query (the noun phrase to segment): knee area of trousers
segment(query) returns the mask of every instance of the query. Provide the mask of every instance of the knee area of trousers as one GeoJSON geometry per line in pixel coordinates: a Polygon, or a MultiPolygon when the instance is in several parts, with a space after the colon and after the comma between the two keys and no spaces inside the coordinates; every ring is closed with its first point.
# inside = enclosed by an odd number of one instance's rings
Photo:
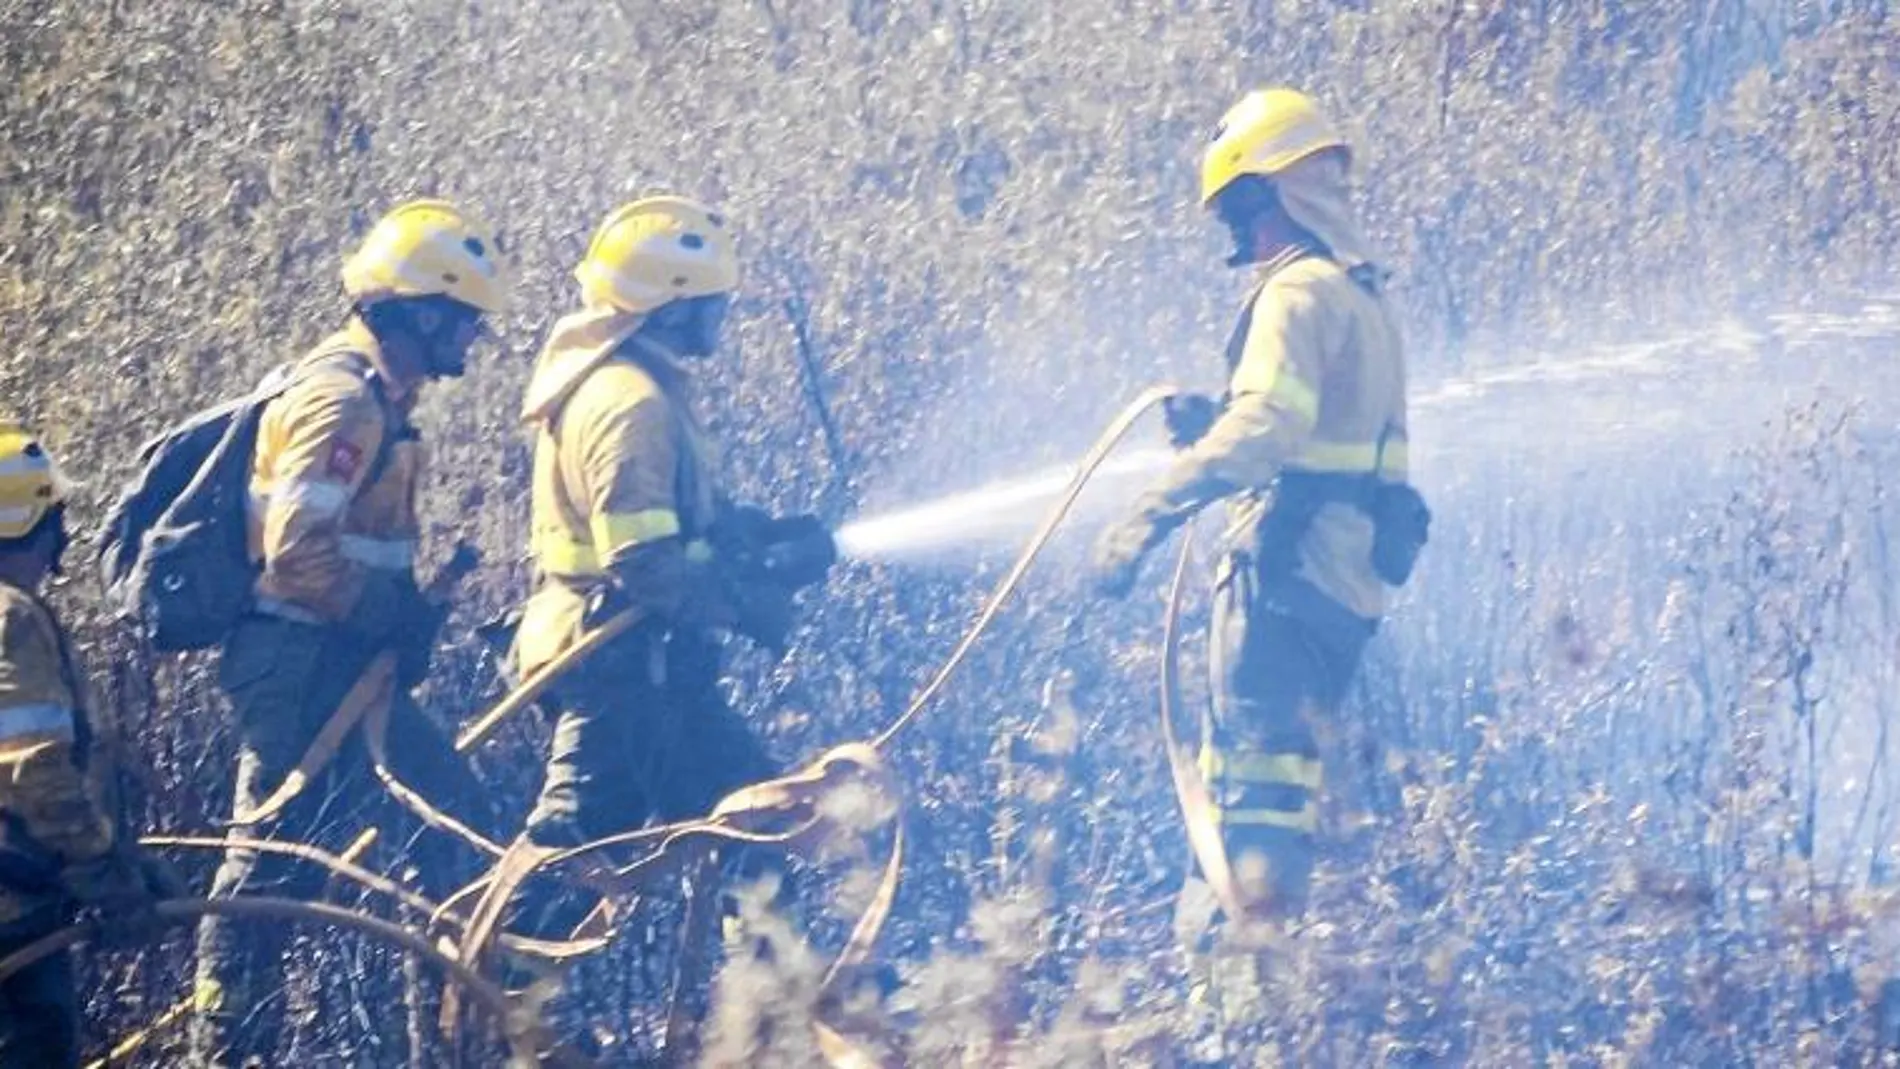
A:
{"type": "Polygon", "coordinates": [[[1277,748],[1297,749],[1314,745],[1310,728],[1311,718],[1318,715],[1318,706],[1298,689],[1273,687],[1264,690],[1231,688],[1217,702],[1221,729],[1234,735],[1251,740],[1257,745],[1266,745],[1270,739],[1277,748]]]}
{"type": "Polygon", "coordinates": [[[1234,879],[1242,895],[1249,900],[1265,904],[1277,911],[1295,910],[1304,904],[1315,865],[1315,852],[1312,837],[1301,833],[1288,832],[1274,836],[1251,835],[1229,838],[1229,852],[1233,860],[1234,879]]]}

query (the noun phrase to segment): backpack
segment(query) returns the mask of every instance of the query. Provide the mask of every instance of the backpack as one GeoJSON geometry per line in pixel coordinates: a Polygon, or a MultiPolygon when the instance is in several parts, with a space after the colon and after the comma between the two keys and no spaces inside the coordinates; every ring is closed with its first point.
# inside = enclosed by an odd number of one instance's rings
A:
{"type": "MultiPolygon", "coordinates": [[[[198,411],[141,446],[139,474],[126,485],[104,521],[98,556],[105,601],[115,617],[134,623],[154,649],[164,652],[215,647],[252,605],[261,564],[251,558],[248,537],[248,504],[257,436],[266,406],[314,369],[342,363],[380,389],[364,356],[350,351],[336,351],[297,367],[278,368],[253,392],[198,411]]],[[[384,466],[395,429],[385,434],[365,482],[375,482],[384,466]]]]}

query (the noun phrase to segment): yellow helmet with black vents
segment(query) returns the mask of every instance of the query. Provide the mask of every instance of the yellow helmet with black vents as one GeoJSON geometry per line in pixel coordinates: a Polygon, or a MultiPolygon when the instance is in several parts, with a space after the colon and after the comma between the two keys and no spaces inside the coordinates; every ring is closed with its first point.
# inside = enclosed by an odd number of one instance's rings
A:
{"type": "Polygon", "coordinates": [[[393,209],[375,224],[359,249],[346,260],[342,273],[346,294],[361,304],[402,297],[446,296],[490,315],[506,310],[508,281],[496,255],[496,244],[489,227],[447,200],[426,199],[408,202],[393,209]]]}
{"type": "Polygon", "coordinates": [[[1245,175],[1255,175],[1270,179],[1320,151],[1337,150],[1350,156],[1350,145],[1310,96],[1291,88],[1273,88],[1251,91],[1225,113],[1203,158],[1201,173],[1201,200],[1207,206],[1228,186],[1245,175]]]}
{"type": "Polygon", "coordinates": [[[671,195],[643,198],[620,207],[601,224],[575,273],[588,306],[610,306],[623,312],[645,314],[675,300],[731,293],[739,284],[739,266],[735,238],[729,221],[723,214],[693,199],[671,195]]]}
{"type": "Polygon", "coordinates": [[[34,434],[18,422],[0,420],[0,539],[18,539],[30,534],[47,514],[67,500],[72,485],[63,475],[51,455],[34,434]]]}

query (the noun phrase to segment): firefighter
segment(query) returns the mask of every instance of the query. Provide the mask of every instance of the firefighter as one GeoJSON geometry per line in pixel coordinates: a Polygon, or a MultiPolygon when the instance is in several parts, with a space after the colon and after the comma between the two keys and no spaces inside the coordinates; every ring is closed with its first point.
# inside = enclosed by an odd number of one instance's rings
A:
{"type": "MultiPolygon", "coordinates": [[[[143,854],[120,822],[108,748],[95,744],[110,728],[89,705],[86,684],[63,629],[39,593],[48,576],[57,575],[68,538],[64,509],[68,487],[44,446],[18,424],[0,422],[0,958],[72,922],[78,907],[91,907],[120,925],[148,913],[153,900],[180,896],[185,890],[167,867],[143,854]]],[[[53,954],[0,982],[0,1067],[63,1067],[79,1065],[79,1008],[69,954],[53,954]]]]}
{"type": "MultiPolygon", "coordinates": [[[[274,816],[258,820],[252,813],[276,792],[369,663],[386,650],[398,658],[387,749],[396,774],[475,827],[491,826],[483,793],[450,744],[421,713],[408,692],[423,680],[446,608],[420,593],[413,568],[419,532],[416,497],[425,458],[410,415],[426,382],[459,376],[488,319],[504,310],[506,281],[487,228],[452,203],[425,199],[400,205],[378,221],[342,270],[342,282],[352,310],[345,326],[291,366],[292,383],[263,412],[252,468],[249,528],[252,556],[261,564],[253,607],[224,640],[217,675],[234,711],[240,742],[234,797],[236,835],[284,837],[340,851],[383,816],[396,816],[357,735],[274,816]]],[[[199,928],[193,1064],[271,1053],[282,1021],[281,967],[288,931],[206,919],[199,928]]],[[[292,859],[235,848],[228,852],[212,883],[214,897],[247,892],[307,897],[321,889],[322,871],[292,859]]],[[[453,864],[420,865],[426,880],[447,878],[453,864]]]]}
{"type": "MultiPolygon", "coordinates": [[[[730,790],[776,775],[780,768],[719,691],[722,637],[738,633],[773,651],[783,649],[793,624],[793,591],[820,580],[836,554],[827,530],[812,516],[773,520],[757,509],[734,507],[721,493],[713,448],[696,407],[694,365],[714,355],[740,274],[733,230],[726,216],[687,197],[654,196],[624,205],[601,223],[577,272],[584,308],[558,321],[531,377],[522,415],[535,434],[530,544],[537,579],[518,628],[512,657],[517,671],[529,674],[559,656],[590,626],[626,611],[636,614],[636,625],[558,679],[546,700],[557,720],[542,789],[524,832],[537,846],[571,846],[659,820],[704,816],[730,790]]],[[[543,914],[540,931],[562,926],[543,914]]]]}
{"type": "Polygon", "coordinates": [[[1143,556],[1205,506],[1230,500],[1232,521],[1216,577],[1211,642],[1215,717],[1199,761],[1233,874],[1235,897],[1254,918],[1292,918],[1303,912],[1313,865],[1322,769],[1314,726],[1335,714],[1387,604],[1388,586],[1403,581],[1423,540],[1423,504],[1407,485],[1405,359],[1396,317],[1384,290],[1388,275],[1367,244],[1349,206],[1349,146],[1311,98],[1289,88],[1252,91],[1226,113],[1202,162],[1201,199],[1234,238],[1229,267],[1253,267],[1259,274],[1226,350],[1230,386],[1222,403],[1201,396],[1170,404],[1169,430],[1180,451],[1168,475],[1139,498],[1133,514],[1104,533],[1096,548],[1097,578],[1104,594],[1125,596],[1143,556]]]}

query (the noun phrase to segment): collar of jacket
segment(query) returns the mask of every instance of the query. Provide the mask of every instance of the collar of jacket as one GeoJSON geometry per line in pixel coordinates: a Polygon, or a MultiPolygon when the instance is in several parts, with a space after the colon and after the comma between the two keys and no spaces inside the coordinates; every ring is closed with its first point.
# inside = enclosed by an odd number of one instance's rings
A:
{"type": "Polygon", "coordinates": [[[599,364],[613,357],[645,321],[645,316],[602,305],[585,308],[563,317],[555,323],[535,363],[520,413],[521,422],[529,424],[550,421],[580,381],[599,364]]]}
{"type": "Polygon", "coordinates": [[[692,382],[692,372],[688,363],[670,348],[648,337],[635,334],[622,347],[622,352],[650,373],[666,392],[683,396],[689,395],[692,382]]]}
{"type": "Polygon", "coordinates": [[[1328,258],[1325,248],[1306,243],[1297,243],[1286,246],[1264,259],[1251,262],[1256,271],[1247,291],[1243,315],[1250,317],[1253,304],[1275,276],[1296,264],[1312,257],[1328,258]]]}
{"type": "Polygon", "coordinates": [[[1328,252],[1325,248],[1304,242],[1299,242],[1285,247],[1259,263],[1256,279],[1256,288],[1265,286],[1273,277],[1292,266],[1309,258],[1330,258],[1328,252]]]}
{"type": "Polygon", "coordinates": [[[414,406],[417,396],[416,384],[406,382],[392,371],[379,339],[359,318],[353,316],[349,323],[322,348],[329,349],[344,349],[362,354],[369,362],[379,383],[384,401],[393,410],[406,418],[414,406]]]}

